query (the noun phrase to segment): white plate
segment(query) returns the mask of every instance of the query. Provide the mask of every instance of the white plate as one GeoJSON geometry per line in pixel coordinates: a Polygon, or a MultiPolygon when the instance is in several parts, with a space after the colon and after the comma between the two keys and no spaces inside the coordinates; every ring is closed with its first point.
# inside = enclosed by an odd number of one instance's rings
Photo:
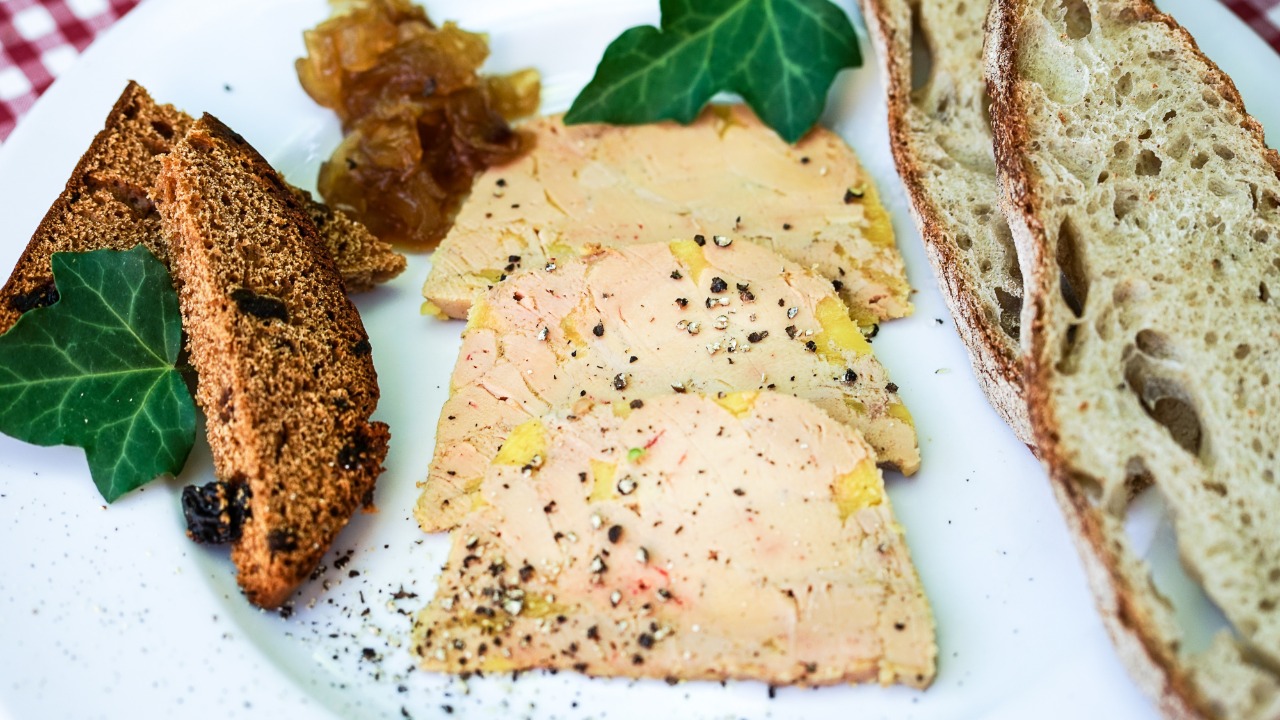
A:
{"type": "MultiPolygon", "coordinates": [[[[888,150],[880,83],[870,59],[863,70],[842,75],[827,120],[847,137],[883,188],[916,293],[916,315],[884,327],[875,347],[917,417],[925,467],[916,478],[890,477],[890,491],[936,613],[940,651],[938,679],[928,691],[872,687],[769,691],[759,683],[665,683],[588,680],[571,673],[458,681],[415,671],[404,641],[413,612],[430,596],[447,539],[420,534],[409,513],[433,446],[433,431],[457,348],[460,324],[427,320],[417,313],[428,259],[414,256],[406,273],[389,286],[358,298],[372,341],[384,394],[377,417],[390,423],[394,439],[375,499],[381,512],[358,516],[326,559],[323,578],[303,589],[291,618],[255,610],[240,597],[224,550],[197,547],[185,538],[177,496],[182,485],[212,478],[207,448],[201,442],[183,474],[104,507],[77,448],[35,448],[0,436],[0,715],[19,717],[257,716],[434,717],[452,711],[466,717],[813,717],[825,715],[896,718],[1155,717],[1153,706],[1132,686],[1108,642],[1041,468],[991,411],[980,394],[911,224],[888,150]],[[401,588],[417,597],[393,597],[401,588]]],[[[103,37],[43,98],[0,151],[0,267],[10,267],[128,78],[140,80],[156,98],[195,113],[210,111],[246,136],[293,181],[307,187],[338,138],[337,123],[302,94],[291,68],[302,51],[301,31],[328,15],[322,1],[239,0],[210,3],[148,0],[103,37]]],[[[601,3],[584,0],[432,1],[431,15],[489,32],[497,71],[534,64],[544,74],[546,110],[563,109],[590,75],[606,42],[627,26],[656,20],[656,0],[601,3]]],[[[1280,100],[1266,86],[1280,71],[1280,58],[1216,2],[1182,0],[1166,3],[1235,79],[1254,112],[1267,127],[1280,128],[1280,100]]]]}

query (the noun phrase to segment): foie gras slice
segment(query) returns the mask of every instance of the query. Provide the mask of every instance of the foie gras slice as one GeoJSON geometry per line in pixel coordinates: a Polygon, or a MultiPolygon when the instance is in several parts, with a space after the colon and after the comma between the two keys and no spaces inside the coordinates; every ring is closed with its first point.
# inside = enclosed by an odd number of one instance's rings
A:
{"type": "Polygon", "coordinates": [[[867,442],[808,401],[763,390],[722,395],[668,395],[642,401],[624,419],[609,406],[597,405],[580,414],[564,411],[529,420],[515,429],[483,479],[478,507],[458,528],[434,598],[417,618],[413,646],[425,669],[458,672],[564,668],[593,675],[690,679],[755,679],[775,684],[813,685],[871,681],[927,686],[933,678],[936,646],[931,612],[867,442]]]}
{"type": "Polygon", "coordinates": [[[566,127],[559,116],[539,118],[522,126],[535,134],[535,147],[520,159],[487,171],[476,181],[451,230],[434,254],[423,294],[450,317],[463,318],[474,298],[516,268],[541,268],[548,260],[564,261],[597,245],[616,247],[680,237],[727,235],[757,242],[839,284],[841,296],[863,327],[911,313],[909,287],[890,221],[872,181],[847,143],[831,130],[816,128],[794,146],[788,145],[743,105],[711,106],[689,127],[670,122],[634,126],[578,125],[566,127]]]}
{"type": "Polygon", "coordinates": [[[811,399],[839,421],[861,430],[882,461],[912,474],[920,463],[913,421],[890,380],[830,283],[759,245],[739,241],[722,246],[712,241],[681,240],[599,250],[586,256],[515,274],[486,293],[472,308],[437,430],[435,453],[415,514],[427,532],[452,528],[472,506],[471,496],[505,436],[522,421],[580,401],[621,403],[674,392],[727,392],[765,388],[811,399]]]}

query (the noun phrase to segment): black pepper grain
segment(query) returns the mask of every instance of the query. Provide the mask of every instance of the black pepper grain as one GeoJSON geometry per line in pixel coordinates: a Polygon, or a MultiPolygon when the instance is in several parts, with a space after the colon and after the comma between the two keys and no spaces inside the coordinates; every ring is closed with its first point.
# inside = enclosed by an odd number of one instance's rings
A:
{"type": "Polygon", "coordinates": [[[712,278],[710,289],[712,293],[722,293],[727,289],[728,285],[724,279],[718,276],[717,276],[712,278]]]}
{"type": "Polygon", "coordinates": [[[597,337],[602,337],[604,333],[604,328],[602,320],[596,324],[593,328],[592,333],[597,337]]]}

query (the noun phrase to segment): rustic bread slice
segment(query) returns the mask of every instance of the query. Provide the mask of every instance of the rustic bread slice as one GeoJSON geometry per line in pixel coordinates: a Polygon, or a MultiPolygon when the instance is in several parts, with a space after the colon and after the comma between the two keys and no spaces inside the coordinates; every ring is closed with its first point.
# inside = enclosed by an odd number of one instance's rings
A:
{"type": "Polygon", "coordinates": [[[566,127],[559,116],[539,118],[521,126],[535,136],[534,148],[516,161],[487,170],[476,181],[449,234],[435,252],[423,294],[450,317],[463,318],[474,297],[517,268],[539,268],[550,259],[566,260],[595,246],[618,247],[698,234],[731,236],[761,244],[833,282],[863,328],[911,313],[910,291],[888,213],[881,204],[874,184],[850,147],[836,133],[818,126],[793,147],[784,142],[743,105],[711,106],[689,127],[670,122],[636,126],[577,125],[566,127]]]}
{"type": "Polygon", "coordinates": [[[1022,388],[1022,368],[1019,340],[1023,287],[1015,249],[1007,223],[997,207],[998,192],[983,70],[983,29],[988,3],[980,0],[863,0],[864,17],[876,47],[885,80],[891,147],[929,258],[958,330],[969,351],[977,378],[993,406],[1022,442],[1032,443],[1022,388]]]}
{"type": "MultiPolygon", "coordinates": [[[[105,124],[78,163],[66,185],[41,222],[0,293],[0,333],[8,329],[26,309],[51,304],[56,298],[49,258],[55,252],[75,252],[106,248],[126,250],[142,243],[163,262],[167,262],[168,247],[149,193],[159,168],[159,161],[188,130],[193,119],[169,105],[157,105],[142,86],[130,81],[106,118],[105,124]]],[[[320,223],[326,247],[333,252],[351,291],[367,289],[402,272],[406,260],[342,213],[306,198],[307,211],[320,223]]]]}
{"type": "Polygon", "coordinates": [[[388,426],[368,420],[380,397],[368,340],[357,311],[345,295],[336,267],[298,198],[245,140],[206,114],[162,161],[155,193],[166,236],[170,238],[170,263],[189,340],[191,362],[200,377],[196,397],[203,410],[217,477],[237,492],[248,487],[247,512],[232,550],[240,584],[250,601],[262,607],[278,607],[307,578],[354,511],[369,501],[387,449],[388,426]]]}
{"type": "Polygon", "coordinates": [[[808,401],[776,393],[755,391],[717,396],[667,394],[639,402],[624,419],[610,406],[558,411],[516,427],[485,475],[479,494],[483,504],[457,531],[433,601],[418,615],[413,646],[425,669],[462,672],[571,668],[590,675],[690,679],[752,678],[775,684],[815,685],[873,681],[926,687],[933,678],[936,647],[931,613],[868,443],[808,401]]]}
{"type": "Polygon", "coordinates": [[[769,388],[811,399],[838,420],[860,430],[883,462],[910,474],[919,467],[920,457],[913,423],[892,382],[829,282],[757,244],[739,241],[723,246],[704,238],[603,249],[584,257],[517,273],[486,293],[472,307],[437,432],[435,453],[416,514],[424,530],[448,530],[470,510],[478,482],[509,431],[524,421],[583,399],[620,404],[676,391],[726,392],[769,388]]]}
{"type": "Polygon", "coordinates": [[[998,167],[1027,289],[1023,336],[1027,345],[1027,399],[1035,438],[1077,538],[1110,630],[1136,678],[1171,717],[1280,718],[1280,490],[1275,445],[1280,433],[1280,333],[1280,309],[1269,288],[1280,283],[1280,157],[1265,146],[1262,128],[1247,114],[1233,82],[1199,51],[1190,35],[1146,0],[996,0],[990,17],[987,53],[998,167]],[[1200,656],[1182,649],[1182,632],[1129,543],[1122,524],[1131,495],[1152,484],[1168,502],[1184,564],[1228,619],[1233,631],[1200,656]]]}

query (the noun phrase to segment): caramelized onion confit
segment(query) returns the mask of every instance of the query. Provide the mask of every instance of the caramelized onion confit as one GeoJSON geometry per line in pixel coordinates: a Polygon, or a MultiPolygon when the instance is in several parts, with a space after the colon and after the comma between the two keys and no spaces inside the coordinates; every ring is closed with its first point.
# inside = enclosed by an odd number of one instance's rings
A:
{"type": "Polygon", "coordinates": [[[503,76],[484,76],[477,72],[489,53],[485,36],[461,30],[451,22],[437,27],[422,9],[405,0],[358,0],[338,5],[338,14],[303,34],[308,54],[295,62],[301,85],[316,102],[338,113],[346,137],[321,169],[317,187],[327,203],[356,217],[381,238],[411,249],[433,248],[446,233],[475,176],[489,166],[506,162],[521,154],[529,140],[507,122],[535,111],[539,105],[540,82],[536,71],[528,69],[503,76]]]}

